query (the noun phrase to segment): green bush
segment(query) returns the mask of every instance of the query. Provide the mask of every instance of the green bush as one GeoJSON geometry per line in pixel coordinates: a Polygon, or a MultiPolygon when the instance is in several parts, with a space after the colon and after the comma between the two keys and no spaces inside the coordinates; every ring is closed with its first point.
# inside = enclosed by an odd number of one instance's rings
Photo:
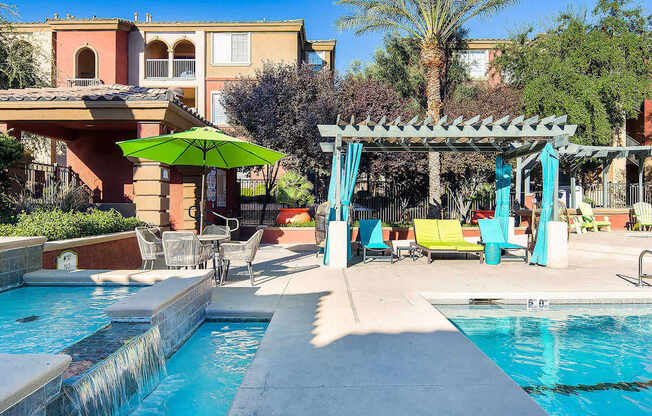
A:
{"type": "Polygon", "coordinates": [[[312,194],[313,186],[305,177],[294,171],[288,171],[279,181],[279,182],[272,190],[272,194],[278,203],[283,203],[303,207],[314,204],[315,199],[312,194]]]}
{"type": "Polygon", "coordinates": [[[125,218],[115,210],[101,211],[96,209],[86,212],[66,212],[57,209],[53,210],[38,210],[29,214],[23,213],[18,215],[18,221],[13,225],[0,225],[0,236],[44,236],[50,241],[106,234],[133,230],[144,223],[136,218],[125,218]]]}

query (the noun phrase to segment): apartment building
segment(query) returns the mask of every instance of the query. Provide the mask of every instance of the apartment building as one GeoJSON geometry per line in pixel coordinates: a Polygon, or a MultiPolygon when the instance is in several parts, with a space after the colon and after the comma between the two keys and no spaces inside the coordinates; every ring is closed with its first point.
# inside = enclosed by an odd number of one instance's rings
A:
{"type": "Polygon", "coordinates": [[[41,23],[27,23],[15,25],[16,30],[37,46],[44,71],[51,71],[54,85],[61,87],[120,84],[144,87],[173,89],[186,105],[197,110],[200,115],[219,126],[227,124],[226,115],[219,102],[220,92],[226,83],[254,74],[266,62],[305,63],[317,70],[334,69],[336,40],[307,40],[304,20],[237,22],[155,22],[148,13],[143,22],[136,13],[133,20],[96,18],[80,19],[68,16],[64,18],[56,16],[41,23]]]}
{"type": "MultiPolygon", "coordinates": [[[[197,207],[201,185],[201,169],[196,167],[178,167],[124,157],[115,142],[120,140],[149,137],[199,126],[226,126],[227,119],[219,98],[225,84],[252,75],[267,62],[288,63],[302,62],[316,70],[333,70],[335,62],[335,40],[307,40],[303,20],[243,22],[155,22],[148,13],[143,22],[136,14],[133,20],[96,18],[55,17],[39,23],[25,23],[12,25],[18,34],[36,47],[36,58],[44,74],[51,79],[52,87],[0,91],[0,129],[20,139],[25,134],[33,134],[66,143],[66,163],[92,191],[94,202],[134,210],[141,219],[164,228],[183,230],[197,229],[196,219],[190,216],[190,207],[197,207]]],[[[207,191],[209,209],[233,216],[239,212],[239,194],[236,182],[236,170],[212,169],[208,172],[207,191]]]]}

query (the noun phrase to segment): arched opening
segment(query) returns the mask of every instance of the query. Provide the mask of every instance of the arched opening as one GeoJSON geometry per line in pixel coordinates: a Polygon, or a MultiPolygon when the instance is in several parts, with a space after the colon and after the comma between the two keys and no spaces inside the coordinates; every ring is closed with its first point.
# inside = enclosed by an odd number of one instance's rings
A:
{"type": "Polygon", "coordinates": [[[92,79],[97,78],[96,58],[96,54],[92,49],[88,47],[84,47],[77,52],[76,59],[76,72],[75,77],[79,79],[92,79]]]}
{"type": "Polygon", "coordinates": [[[146,45],[145,51],[146,69],[146,78],[168,78],[168,46],[163,41],[155,40],[146,45]]]}
{"type": "Polygon", "coordinates": [[[173,66],[175,78],[194,79],[195,75],[195,47],[193,43],[187,40],[182,40],[175,44],[173,51],[174,59],[173,66]]]}

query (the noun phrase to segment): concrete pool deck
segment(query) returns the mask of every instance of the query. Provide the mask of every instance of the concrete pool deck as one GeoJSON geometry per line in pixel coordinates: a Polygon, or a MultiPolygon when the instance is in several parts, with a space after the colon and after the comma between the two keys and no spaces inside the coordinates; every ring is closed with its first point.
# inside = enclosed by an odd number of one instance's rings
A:
{"type": "Polygon", "coordinates": [[[394,415],[467,414],[545,414],[537,404],[431,305],[439,300],[467,303],[469,298],[525,299],[530,297],[547,298],[553,302],[652,302],[652,287],[638,288],[624,278],[636,276],[637,266],[632,255],[644,243],[637,239],[636,247],[621,257],[606,254],[604,249],[615,250],[611,241],[628,242],[622,233],[571,236],[569,269],[553,270],[517,262],[505,262],[498,266],[481,265],[475,260],[440,259],[429,265],[423,260],[404,259],[395,264],[381,263],[358,264],[343,271],[320,267],[310,245],[261,246],[255,265],[257,287],[250,287],[244,267],[233,267],[233,278],[225,287],[215,288],[207,312],[208,317],[256,314],[273,316],[262,342],[231,407],[229,415],[331,415],[354,414],[394,415]],[[586,253],[596,246],[588,260],[586,253]]]}

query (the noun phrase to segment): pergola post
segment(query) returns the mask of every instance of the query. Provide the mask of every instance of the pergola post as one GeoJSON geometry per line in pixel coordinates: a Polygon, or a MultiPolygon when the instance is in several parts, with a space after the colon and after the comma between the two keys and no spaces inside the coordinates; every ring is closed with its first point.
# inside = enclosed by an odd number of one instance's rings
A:
{"type": "Polygon", "coordinates": [[[607,172],[608,168],[607,164],[603,160],[602,165],[602,204],[603,208],[607,208],[607,200],[608,196],[607,187],[607,172]]]}
{"type": "Polygon", "coordinates": [[[515,182],[516,180],[515,187],[515,198],[517,203],[519,207],[522,207],[522,203],[523,201],[521,192],[522,190],[522,172],[523,168],[522,157],[518,157],[516,161],[516,175],[515,182]]]}
{"type": "Polygon", "coordinates": [[[525,197],[531,192],[530,185],[531,187],[530,178],[531,169],[525,169],[524,180],[524,203],[525,201],[525,197]]]}
{"type": "Polygon", "coordinates": [[[559,220],[559,201],[558,203],[559,197],[559,166],[555,171],[554,175],[553,196],[553,214],[552,218],[554,222],[559,220]]]}
{"type": "Polygon", "coordinates": [[[644,202],[644,179],[643,175],[644,171],[644,166],[645,160],[643,157],[639,157],[638,160],[638,202],[644,202]]]}
{"type": "Polygon", "coordinates": [[[570,173],[570,207],[568,208],[577,208],[576,193],[576,176],[575,178],[576,170],[571,168],[570,173]]]}
{"type": "Polygon", "coordinates": [[[336,221],[341,221],[341,167],[341,157],[342,139],[342,135],[337,135],[335,141],[336,167],[336,200],[335,204],[336,214],[336,221]]]}

